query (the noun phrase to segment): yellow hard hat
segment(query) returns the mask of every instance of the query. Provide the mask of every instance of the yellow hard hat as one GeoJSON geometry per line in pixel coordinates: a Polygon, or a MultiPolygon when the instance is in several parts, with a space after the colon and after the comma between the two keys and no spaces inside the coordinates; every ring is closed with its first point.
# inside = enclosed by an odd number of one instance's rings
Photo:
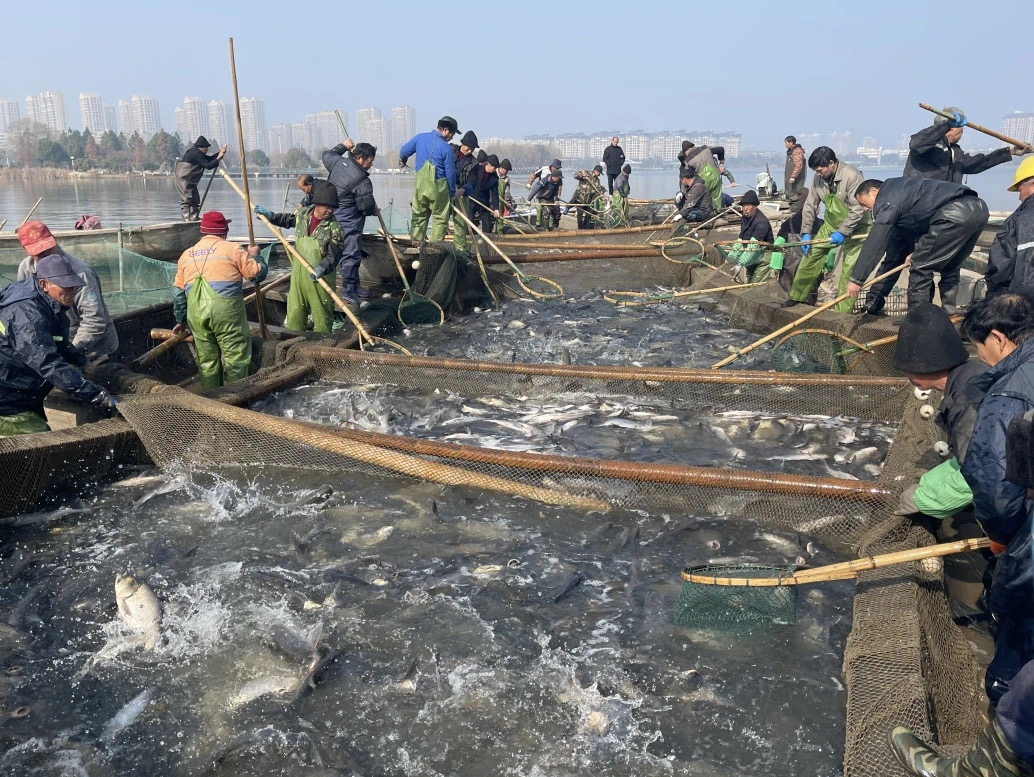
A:
{"type": "Polygon", "coordinates": [[[1034,156],[1027,156],[1020,164],[1016,170],[1013,184],[1009,187],[1008,191],[1013,192],[1017,192],[1019,188],[1019,184],[1030,178],[1034,178],[1034,156]]]}

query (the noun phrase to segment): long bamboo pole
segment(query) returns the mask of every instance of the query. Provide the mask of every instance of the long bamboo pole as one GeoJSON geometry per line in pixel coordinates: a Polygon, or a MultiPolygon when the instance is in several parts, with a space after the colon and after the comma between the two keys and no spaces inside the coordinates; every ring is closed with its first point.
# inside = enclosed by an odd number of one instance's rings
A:
{"type": "MultiPolygon", "coordinates": [[[[233,88],[238,139],[242,176],[243,190],[249,241],[249,248],[256,245],[255,241],[249,183],[246,164],[246,153],[244,145],[243,130],[235,62],[233,38],[229,37],[229,52],[232,84],[233,88]]],[[[257,296],[256,309],[261,335],[264,340],[267,335],[265,325],[264,301],[262,295],[261,282],[255,281],[255,292],[257,296]]],[[[217,168],[228,180],[229,178],[221,168],[217,168]]]]}
{"type": "MultiPolygon", "coordinates": [[[[718,369],[726,365],[766,343],[795,328],[806,321],[833,307],[840,302],[848,299],[851,295],[845,293],[826,303],[815,308],[807,314],[767,335],[714,364],[711,369],[718,369]]],[[[879,275],[863,284],[860,288],[865,289],[875,283],[899,272],[900,266],[879,275]]]]}
{"type": "Polygon", "coordinates": [[[22,221],[20,226],[25,224],[29,219],[43,200],[42,195],[36,202],[22,221]]]}
{"type": "MultiPolygon", "coordinates": [[[[1027,149],[1031,148],[1030,144],[1005,135],[996,131],[971,122],[967,120],[966,127],[990,136],[995,138],[1019,149],[1027,149]]],[[[954,115],[924,103],[919,103],[919,107],[938,115],[948,119],[954,119],[954,115]]]]}

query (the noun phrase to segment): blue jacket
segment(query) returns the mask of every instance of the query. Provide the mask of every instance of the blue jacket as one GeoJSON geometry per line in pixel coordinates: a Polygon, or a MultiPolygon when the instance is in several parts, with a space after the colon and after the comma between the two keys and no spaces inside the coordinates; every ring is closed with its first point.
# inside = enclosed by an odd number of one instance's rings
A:
{"type": "Polygon", "coordinates": [[[376,215],[377,207],[369,174],[348,154],[344,145],[340,144],[322,153],[322,162],[328,172],[327,180],[335,186],[338,194],[339,206],[335,213],[340,224],[343,220],[376,215]]]}
{"type": "Polygon", "coordinates": [[[102,387],[86,380],[79,368],[86,363],[86,357],[69,341],[69,321],[60,305],[40,289],[34,276],[8,285],[0,294],[0,415],[12,415],[30,410],[43,416],[43,400],[55,385],[82,403],[92,403],[105,393],[102,387]]]}
{"type": "Polygon", "coordinates": [[[1024,665],[1010,683],[1009,688],[998,704],[995,715],[1005,737],[1016,753],[1029,767],[1034,766],[1034,660],[1024,665]]]}
{"type": "Polygon", "coordinates": [[[986,395],[980,407],[969,447],[962,465],[962,474],[973,491],[975,514],[989,538],[1007,545],[1027,518],[1026,491],[1023,487],[1005,480],[1005,443],[1008,424],[1014,417],[1034,408],[1034,339],[1025,342],[999,363],[971,381],[975,389],[984,390],[986,395]]]}
{"type": "Polygon", "coordinates": [[[414,170],[419,171],[428,160],[434,165],[436,180],[445,178],[448,184],[450,195],[455,196],[457,184],[453,147],[436,131],[420,133],[404,144],[400,150],[400,159],[404,164],[412,154],[416,155],[414,170]]]}

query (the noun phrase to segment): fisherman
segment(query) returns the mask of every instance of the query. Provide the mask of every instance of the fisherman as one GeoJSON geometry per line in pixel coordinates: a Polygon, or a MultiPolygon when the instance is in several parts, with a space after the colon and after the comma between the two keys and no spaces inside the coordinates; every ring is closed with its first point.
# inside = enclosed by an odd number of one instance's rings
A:
{"type": "Polygon", "coordinates": [[[54,253],[42,257],[36,266],[36,274],[10,284],[0,292],[0,437],[49,431],[43,404],[45,397],[56,386],[78,402],[113,412],[117,404],[104,388],[85,379],[80,369],[88,362],[86,356],[69,341],[69,317],[65,313],[74,303],[75,296],[86,283],[64,254],[54,253]]]}
{"type": "Polygon", "coordinates": [[[736,279],[744,283],[748,282],[755,268],[759,265],[767,247],[773,244],[774,238],[771,223],[760,207],[760,201],[755,191],[749,189],[741,198],[740,203],[742,214],[738,242],[729,253],[728,261],[737,265],[736,279]],[[750,245],[758,243],[765,245],[750,245]]]}
{"type": "MultiPolygon", "coordinates": [[[[989,154],[968,154],[959,145],[967,120],[961,110],[955,107],[945,107],[944,112],[952,114],[952,119],[937,115],[932,124],[911,136],[903,176],[933,179],[961,184],[965,176],[979,173],[1006,162],[1014,156],[1030,153],[1034,150],[1030,145],[1019,148],[1001,148],[989,154]]],[[[907,257],[913,253],[915,245],[906,232],[895,236],[887,246],[886,255],[877,273],[881,275],[892,269],[903,265],[907,257]]],[[[867,313],[876,314],[883,309],[886,298],[898,280],[900,272],[870,286],[867,294],[865,309],[867,313]]]]}
{"type": "Polygon", "coordinates": [[[499,164],[498,156],[486,155],[486,160],[472,167],[462,188],[466,196],[472,202],[470,220],[485,233],[492,233],[495,220],[500,215],[499,182],[496,171],[499,164]]]}
{"type": "Polygon", "coordinates": [[[447,230],[450,204],[457,185],[454,154],[450,142],[458,131],[456,119],[443,115],[434,131],[418,134],[405,143],[400,150],[399,168],[404,168],[409,157],[416,154],[414,194],[412,199],[410,236],[417,242],[421,242],[427,237],[428,221],[432,222],[429,240],[436,242],[443,241],[447,230]]]}
{"type": "Polygon", "coordinates": [[[296,187],[303,193],[303,197],[300,203],[300,207],[306,207],[312,204],[312,198],[311,194],[314,177],[310,174],[305,173],[300,175],[296,182],[296,187]]]}
{"type": "MultiPolygon", "coordinates": [[[[313,321],[313,332],[332,333],[334,318],[334,301],[318,281],[321,277],[332,289],[335,284],[334,273],[344,254],[348,239],[336,214],[341,211],[338,186],[329,181],[314,181],[312,191],[313,205],[300,207],[293,213],[273,213],[260,206],[255,206],[255,211],[276,226],[295,229],[295,249],[313,269],[312,273],[292,258],[292,270],[285,322],[287,328],[296,331],[306,331],[309,317],[313,321]]],[[[353,296],[345,299],[356,313],[358,306],[353,296]]],[[[360,154],[360,147],[367,144],[357,144],[355,153],[360,154]]],[[[353,269],[358,272],[359,263],[355,262],[353,269]]]]}
{"type": "MultiPolygon", "coordinates": [[[[454,146],[454,161],[458,188],[456,190],[452,205],[454,209],[458,208],[461,212],[469,218],[470,210],[465,193],[464,186],[477,162],[473,152],[478,146],[479,141],[474,131],[467,131],[463,136],[459,146],[454,146]]],[[[460,251],[465,251],[466,245],[468,226],[462,219],[457,219],[453,215],[453,246],[460,251]]]]}
{"type": "Polygon", "coordinates": [[[536,195],[538,201],[545,204],[540,210],[540,220],[539,227],[544,226],[547,231],[551,231],[560,225],[561,209],[556,203],[561,196],[562,188],[562,173],[558,170],[551,173],[536,195]]]}
{"type": "Polygon", "coordinates": [[[81,260],[62,249],[47,226],[39,221],[33,220],[21,225],[17,231],[18,239],[28,255],[18,266],[16,279],[21,282],[34,274],[38,264],[45,256],[63,256],[84,283],[77,289],[72,303],[65,312],[69,320],[71,343],[93,362],[118,350],[119,342],[116,329],[103,297],[100,280],[94,270],[81,260]]]}
{"type": "Polygon", "coordinates": [[[364,254],[362,249],[361,240],[367,217],[376,215],[378,211],[369,174],[376,157],[376,148],[368,143],[353,143],[350,139],[322,153],[322,161],[328,172],[328,181],[335,187],[338,202],[334,216],[341,228],[344,243],[340,261],[342,297],[348,305],[358,305],[362,299],[371,297],[360,287],[359,276],[360,264],[364,254]]]}
{"type": "Polygon", "coordinates": [[[1003,224],[990,248],[988,264],[985,276],[988,294],[1006,290],[1022,293],[1034,299],[1034,195],[1034,156],[1022,161],[1015,172],[1013,184],[1009,187],[1009,191],[1018,192],[1021,205],[1003,224]]]}
{"type": "Polygon", "coordinates": [[[570,201],[572,205],[591,206],[593,207],[576,207],[576,219],[578,229],[592,229],[595,222],[595,213],[600,210],[599,201],[607,194],[600,180],[604,168],[598,164],[590,170],[581,170],[575,173],[574,177],[578,184],[570,201]]]}
{"type": "Polygon", "coordinates": [[[630,195],[630,187],[629,178],[633,168],[627,164],[621,169],[621,173],[614,179],[611,205],[614,212],[620,215],[621,219],[627,218],[627,212],[628,206],[627,201],[630,195]]]}
{"type": "Polygon", "coordinates": [[[935,389],[941,392],[942,396],[935,422],[947,434],[952,456],[922,475],[918,483],[905,489],[900,496],[897,514],[906,515],[920,513],[936,518],[947,518],[972,504],[973,494],[961,471],[971,440],[978,413],[984,394],[974,383],[987,372],[987,366],[978,359],[971,359],[950,317],[938,306],[925,302],[910,310],[901,323],[892,364],[894,368],[902,372],[913,386],[924,391],[935,389]]]}
{"type": "Polygon", "coordinates": [[[784,178],[784,193],[791,210],[795,210],[795,206],[806,183],[805,152],[803,148],[797,141],[796,136],[788,135],[784,140],[786,151],[786,160],[784,178]]]}
{"type": "Polygon", "coordinates": [[[247,249],[226,240],[230,222],[219,211],[209,211],[202,216],[200,227],[202,236],[198,243],[184,251],[179,259],[174,284],[175,334],[190,332],[193,336],[197,364],[202,387],[206,389],[215,388],[247,377],[251,363],[251,336],[243,298],[243,279],[260,282],[269,270],[259,256],[259,246],[251,246],[247,249]]]}
{"type": "Polygon", "coordinates": [[[873,225],[852,271],[847,293],[855,297],[893,239],[902,239],[917,247],[912,254],[908,288],[908,308],[933,300],[934,272],[940,273],[939,289],[942,306],[949,315],[955,312],[961,264],[970,255],[989,216],[987,206],[972,189],[957,183],[914,177],[880,180],[866,180],[856,191],[856,198],[864,209],[872,212],[873,225]]]}
{"type": "Polygon", "coordinates": [[[174,180],[181,197],[181,216],[183,221],[197,221],[200,217],[200,201],[198,185],[206,170],[215,170],[227,152],[227,146],[223,145],[215,155],[208,155],[209,142],[202,134],[185,153],[181,161],[177,162],[174,172],[174,180]]]}
{"type": "Polygon", "coordinates": [[[616,136],[611,138],[610,145],[605,148],[602,158],[602,164],[606,168],[608,185],[608,193],[613,195],[614,191],[614,182],[622,171],[622,167],[626,158],[618,137],[616,136]]]}
{"type": "MultiPolygon", "coordinates": [[[[852,235],[867,233],[872,221],[854,194],[864,177],[857,168],[838,159],[834,151],[826,146],[820,146],[811,153],[807,164],[815,173],[802,213],[802,242],[814,241],[829,242],[829,246],[802,246],[804,257],[797,268],[788,298],[781,306],[790,307],[805,302],[817,287],[824,272],[831,272],[840,267],[837,296],[841,296],[847,288],[851,274],[862,248],[860,240],[844,244],[852,235]],[[825,206],[823,227],[818,231],[814,231],[820,203],[825,206]]],[[[845,300],[835,307],[840,312],[851,312],[854,300],[845,300]]]]}
{"type": "MultiPolygon", "coordinates": [[[[498,197],[500,205],[500,210],[503,215],[508,215],[516,206],[510,191],[510,183],[509,172],[512,171],[512,164],[509,159],[503,159],[496,171],[498,179],[498,197]]],[[[497,221],[495,226],[496,232],[502,233],[505,223],[501,217],[497,221]]]]}
{"type": "Polygon", "coordinates": [[[687,222],[702,222],[711,218],[714,214],[710,193],[702,180],[697,176],[694,168],[690,165],[682,168],[680,175],[681,191],[681,199],[676,198],[679,210],[672,219],[676,223],[683,220],[687,222]]]}
{"type": "Polygon", "coordinates": [[[704,145],[698,147],[690,141],[684,141],[690,145],[685,152],[685,165],[693,167],[711,194],[713,208],[716,212],[723,208],[723,202],[721,178],[725,177],[735,186],[735,181],[731,173],[724,168],[725,152],[724,147],[718,146],[712,147],[704,145]]]}
{"type": "Polygon", "coordinates": [[[890,734],[890,744],[898,760],[908,773],[922,777],[1031,777],[1034,773],[1034,661],[1025,663],[1014,679],[1012,687],[1002,696],[992,720],[986,724],[967,753],[957,760],[944,757],[904,727],[895,727],[890,734]]]}
{"type": "Polygon", "coordinates": [[[539,190],[554,172],[562,171],[562,163],[560,159],[554,159],[551,163],[536,170],[529,177],[527,183],[529,189],[529,193],[527,198],[529,202],[535,199],[539,190]]]}
{"type": "MultiPolygon", "coordinates": [[[[791,246],[788,250],[783,247],[789,242],[798,242],[801,233],[803,216],[803,208],[811,191],[807,188],[803,188],[800,193],[790,218],[784,220],[780,225],[774,244],[777,250],[773,251],[770,257],[769,269],[778,273],[779,286],[789,293],[799,264],[807,256],[803,252],[803,246],[791,246]]],[[[812,227],[820,231],[825,222],[820,217],[812,227]]]]}
{"type": "MultiPolygon", "coordinates": [[[[994,623],[995,653],[985,673],[985,689],[993,707],[997,704],[1022,665],[1034,657],[1034,559],[1032,555],[1030,502],[1026,487],[1006,479],[1007,464],[1006,453],[1007,430],[1011,420],[1034,408],[1034,303],[1019,294],[1001,293],[978,301],[969,307],[961,326],[962,335],[975,345],[978,357],[991,368],[974,381],[974,388],[984,392],[967,452],[962,462],[962,474],[972,490],[975,515],[987,536],[999,546],[991,548],[998,556],[990,586],[990,610],[994,623]]],[[[944,187],[957,185],[938,181],[929,183],[944,187]]]]}

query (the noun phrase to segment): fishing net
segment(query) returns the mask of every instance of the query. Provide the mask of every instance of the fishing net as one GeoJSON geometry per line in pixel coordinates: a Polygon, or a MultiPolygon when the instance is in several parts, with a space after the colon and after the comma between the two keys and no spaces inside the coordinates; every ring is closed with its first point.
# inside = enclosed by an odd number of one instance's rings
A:
{"type": "MultiPolygon", "coordinates": [[[[69,252],[84,261],[97,273],[108,309],[113,314],[123,313],[134,309],[171,301],[173,297],[173,282],[176,271],[176,263],[152,259],[119,246],[117,242],[103,238],[92,240],[79,237],[69,252]]],[[[11,247],[0,249],[0,288],[16,280],[18,267],[25,256],[23,249],[11,247]]]]}
{"type": "Polygon", "coordinates": [[[761,624],[790,625],[796,621],[798,591],[795,585],[739,586],[718,585],[719,579],[733,577],[746,580],[780,578],[792,573],[794,568],[752,565],[706,565],[684,569],[684,579],[689,575],[712,578],[714,584],[686,581],[674,609],[674,619],[677,624],[692,628],[707,628],[761,624]]]}

